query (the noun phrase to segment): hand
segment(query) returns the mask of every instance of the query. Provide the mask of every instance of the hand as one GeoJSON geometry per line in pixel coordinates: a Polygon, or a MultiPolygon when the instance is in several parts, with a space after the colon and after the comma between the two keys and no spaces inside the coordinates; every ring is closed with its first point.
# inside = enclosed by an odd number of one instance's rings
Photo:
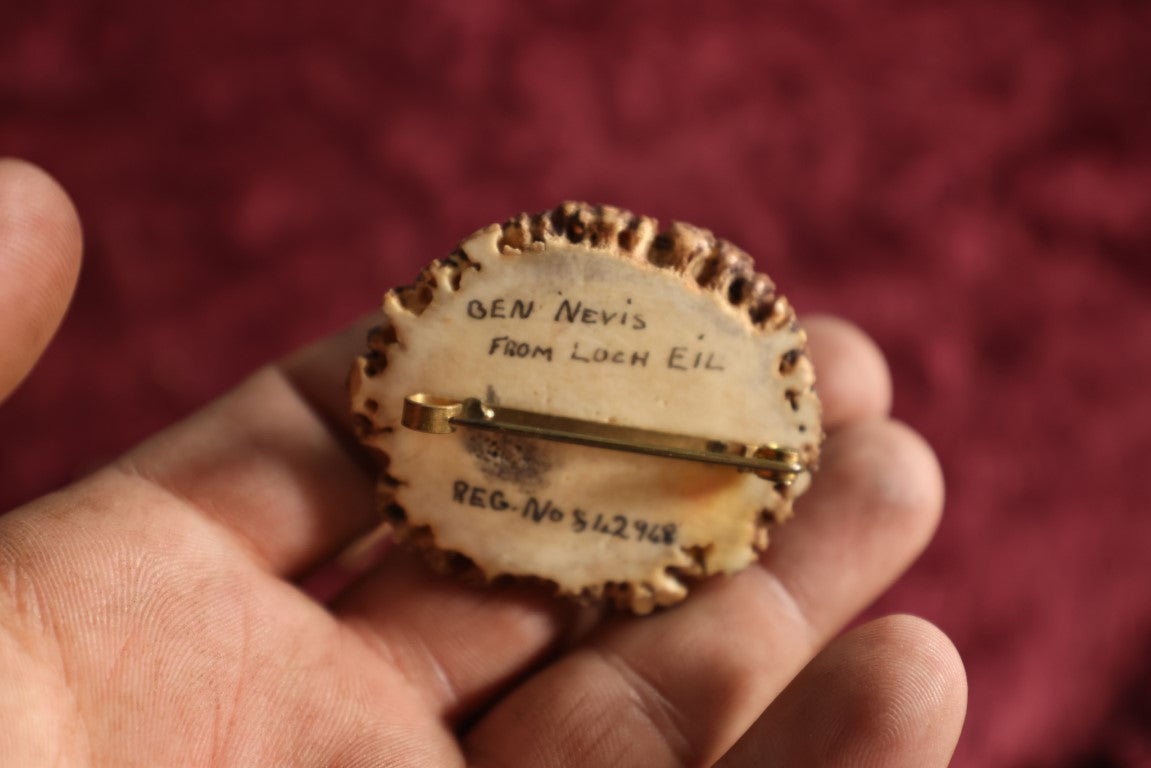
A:
{"type": "MultiPolygon", "coordinates": [[[[0,518],[0,754],[9,765],[481,765],[485,766],[836,765],[946,766],[962,723],[966,692],[963,668],[949,640],[925,621],[903,616],[879,619],[836,638],[836,633],[900,574],[926,544],[941,512],[941,477],[931,450],[912,431],[888,420],[889,376],[875,345],[843,321],[811,317],[807,322],[829,435],[821,471],[793,520],[776,531],[761,564],[733,578],[703,582],[684,605],[647,618],[604,618],[524,586],[477,590],[431,574],[416,558],[397,550],[327,606],[317,603],[292,583],[373,526],[372,471],[344,427],[343,373],[363,342],[364,328],[354,328],[253,375],[234,391],[89,477],[0,518]]],[[[78,269],[80,230],[68,199],[50,179],[28,165],[6,161],[0,171],[0,398],[26,373],[62,315],[78,269]]]]}

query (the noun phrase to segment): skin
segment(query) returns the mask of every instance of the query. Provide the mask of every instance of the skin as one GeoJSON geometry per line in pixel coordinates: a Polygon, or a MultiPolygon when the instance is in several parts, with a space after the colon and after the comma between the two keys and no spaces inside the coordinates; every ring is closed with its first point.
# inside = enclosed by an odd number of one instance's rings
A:
{"type": "MultiPolygon", "coordinates": [[[[952,644],[933,625],[909,616],[888,617],[839,633],[914,560],[936,528],[942,505],[942,476],[931,450],[912,430],[889,419],[890,378],[880,352],[859,330],[839,319],[812,316],[805,321],[824,399],[827,439],[821,473],[791,522],[779,529],[761,563],[730,579],[705,582],[683,606],[642,619],[609,616],[548,598],[528,585],[479,590],[430,574],[419,561],[397,549],[327,605],[306,596],[294,582],[373,526],[372,470],[345,425],[341,372],[363,343],[363,323],[259,371],[233,391],[83,480],[0,517],[0,752],[11,765],[654,766],[946,766],[958,737],[967,701],[964,669],[952,644]]],[[[77,216],[65,193],[43,172],[15,160],[0,163],[0,399],[19,384],[60,322],[76,280],[82,243],[77,216]]]]}

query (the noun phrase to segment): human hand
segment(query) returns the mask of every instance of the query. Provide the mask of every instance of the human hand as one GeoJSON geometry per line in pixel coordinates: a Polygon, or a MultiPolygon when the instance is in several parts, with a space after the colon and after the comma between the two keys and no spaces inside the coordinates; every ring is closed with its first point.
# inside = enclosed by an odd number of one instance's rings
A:
{"type": "MultiPolygon", "coordinates": [[[[932,452],[914,433],[886,418],[891,395],[887,369],[876,348],[851,326],[829,317],[806,321],[829,432],[820,473],[792,521],[777,529],[759,567],[698,585],[685,605],[644,618],[599,615],[522,585],[477,589],[431,574],[418,559],[398,550],[325,606],[293,584],[373,526],[372,471],[345,426],[343,372],[363,343],[364,327],[354,328],[254,374],[237,389],[77,484],[0,517],[0,753],[10,765],[424,765],[540,766],[662,765],[946,765],[965,713],[966,687],[962,665],[949,641],[928,623],[907,616],[879,619],[836,638],[836,634],[906,568],[930,538],[941,508],[942,480],[932,452]]],[[[65,194],[35,168],[7,161],[0,173],[0,399],[21,380],[59,321],[76,276],[80,229],[65,194]]]]}

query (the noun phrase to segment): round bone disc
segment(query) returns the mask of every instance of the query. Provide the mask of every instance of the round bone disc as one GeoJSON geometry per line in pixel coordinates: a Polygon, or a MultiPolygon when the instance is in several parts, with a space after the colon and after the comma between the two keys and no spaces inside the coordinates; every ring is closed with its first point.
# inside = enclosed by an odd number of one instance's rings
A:
{"type": "Polygon", "coordinates": [[[654,220],[613,208],[567,203],[550,212],[487,227],[463,241],[457,251],[429,266],[411,286],[389,291],[383,302],[385,322],[370,335],[370,352],[358,359],[349,383],[361,440],[381,455],[380,503],[396,537],[426,551],[435,563],[466,566],[490,580],[507,575],[551,582],[560,594],[589,599],[607,597],[639,614],[683,599],[693,578],[742,570],[767,543],[767,526],[790,516],[792,500],[807,488],[823,434],[804,337],[787,302],[741,250],[701,229],[677,223],[660,233],[654,220]],[[789,482],[731,467],[461,426],[443,435],[401,425],[405,398],[417,394],[444,400],[477,399],[488,405],[598,424],[635,428],[742,445],[786,447],[803,467],[789,482]]]}

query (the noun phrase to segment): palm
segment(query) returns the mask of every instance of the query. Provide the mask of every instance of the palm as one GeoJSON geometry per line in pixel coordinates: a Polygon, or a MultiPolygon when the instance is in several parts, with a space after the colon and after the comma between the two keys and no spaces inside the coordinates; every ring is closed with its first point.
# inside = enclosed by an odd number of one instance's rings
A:
{"type": "Polygon", "coordinates": [[[913,765],[945,764],[962,716],[962,673],[945,638],[920,621],[888,619],[823,644],[907,565],[931,534],[939,507],[938,473],[930,453],[912,433],[886,420],[887,384],[881,359],[859,334],[836,320],[810,322],[812,350],[821,378],[829,435],[821,477],[759,566],[729,581],[708,582],[683,606],[649,618],[596,620],[596,616],[523,586],[481,591],[430,575],[416,559],[395,551],[330,605],[321,607],[292,584],[373,524],[370,471],[342,428],[343,372],[363,336],[356,328],[259,373],[231,394],[77,485],[0,518],[0,712],[13,727],[0,740],[17,764],[172,765],[696,765],[724,758],[732,764],[815,764],[833,757],[913,765]]]}

